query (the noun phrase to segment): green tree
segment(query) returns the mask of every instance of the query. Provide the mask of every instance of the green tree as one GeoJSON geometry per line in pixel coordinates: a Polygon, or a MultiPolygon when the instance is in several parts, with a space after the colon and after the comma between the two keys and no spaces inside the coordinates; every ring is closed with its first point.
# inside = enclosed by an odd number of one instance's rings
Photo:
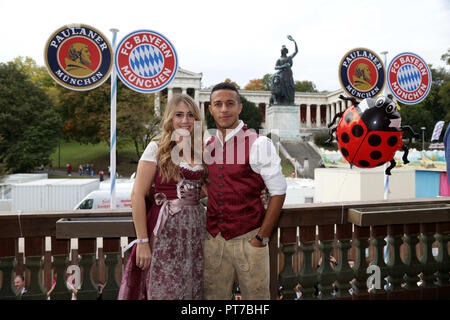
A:
{"type": "Polygon", "coordinates": [[[244,90],[248,90],[261,91],[265,90],[265,87],[262,79],[252,79],[254,80],[250,80],[248,84],[244,87],[244,90]]]}
{"type": "MultiPolygon", "coordinates": [[[[261,110],[257,107],[255,103],[249,101],[241,96],[241,102],[243,106],[242,110],[238,118],[243,121],[247,126],[249,128],[253,129],[257,131],[261,128],[262,116],[261,110]]],[[[214,119],[208,109],[206,121],[208,128],[216,128],[214,119]]]]}
{"type": "Polygon", "coordinates": [[[0,63],[0,137],[0,166],[4,166],[10,172],[29,172],[41,164],[48,164],[50,155],[57,145],[61,127],[61,120],[52,107],[52,103],[44,91],[29,78],[21,66],[13,62],[0,63]]]}
{"type": "Polygon", "coordinates": [[[264,86],[264,90],[266,91],[270,91],[271,89],[271,78],[272,74],[268,73],[264,75],[262,81],[264,86]]]}
{"type": "Polygon", "coordinates": [[[295,81],[295,91],[300,92],[318,92],[314,83],[311,81],[303,80],[305,81],[295,81]]]}
{"type": "Polygon", "coordinates": [[[235,82],[230,79],[231,78],[227,78],[223,81],[225,82],[233,84],[238,90],[241,89],[239,85],[235,82]]]}
{"type": "MultiPolygon", "coordinates": [[[[92,90],[82,92],[69,90],[62,87],[59,88],[61,94],[58,109],[64,121],[63,129],[66,140],[74,140],[84,144],[92,143],[96,144],[102,141],[110,144],[110,83],[106,82],[97,88],[92,90]]],[[[150,139],[156,135],[159,122],[159,118],[155,118],[154,109],[153,95],[148,95],[136,92],[128,88],[121,81],[117,81],[117,90],[116,119],[117,149],[118,149],[131,139],[135,147],[136,154],[139,158],[150,139]]]]}

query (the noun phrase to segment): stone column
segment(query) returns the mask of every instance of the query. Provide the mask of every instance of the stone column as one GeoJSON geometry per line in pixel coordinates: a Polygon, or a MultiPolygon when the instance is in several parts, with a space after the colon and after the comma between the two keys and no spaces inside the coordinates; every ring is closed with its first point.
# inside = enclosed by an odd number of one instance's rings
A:
{"type": "Polygon", "coordinates": [[[201,111],[201,116],[202,120],[205,120],[205,109],[204,102],[199,102],[199,106],[201,111]]]}
{"type": "Polygon", "coordinates": [[[327,104],[326,107],[326,125],[331,122],[330,115],[330,108],[331,108],[330,104],[327,104]]]}
{"type": "Polygon", "coordinates": [[[173,88],[168,88],[168,101],[170,101],[172,99],[173,95],[173,88]]]}
{"type": "Polygon", "coordinates": [[[195,90],[194,93],[194,99],[196,102],[196,103],[200,105],[199,96],[199,90],[197,89],[193,89],[195,90]]]}
{"type": "Polygon", "coordinates": [[[156,116],[160,116],[161,115],[160,112],[160,92],[156,92],[154,95],[154,108],[155,114],[156,116]]]}
{"type": "Polygon", "coordinates": [[[333,102],[331,105],[331,119],[333,119],[335,114],[336,114],[336,102],[333,102]]]}
{"type": "Polygon", "coordinates": [[[316,114],[316,127],[319,128],[321,127],[321,105],[319,104],[317,105],[316,114]]]}
{"type": "Polygon", "coordinates": [[[307,128],[311,128],[311,109],[310,111],[311,105],[307,104],[306,107],[306,126],[307,128]]]}
{"type": "Polygon", "coordinates": [[[187,88],[182,88],[182,94],[187,94],[187,88]]]}

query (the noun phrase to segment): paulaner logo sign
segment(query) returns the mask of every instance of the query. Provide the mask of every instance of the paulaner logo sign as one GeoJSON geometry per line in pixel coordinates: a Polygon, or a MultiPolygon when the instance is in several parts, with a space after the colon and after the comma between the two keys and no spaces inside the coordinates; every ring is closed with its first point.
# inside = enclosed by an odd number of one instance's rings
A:
{"type": "Polygon", "coordinates": [[[366,98],[372,98],[380,94],[383,90],[386,78],[386,74],[384,66],[379,56],[369,49],[361,48],[357,48],[351,50],[345,54],[339,65],[339,76],[340,82],[344,90],[350,95],[361,101],[366,98]]]}
{"type": "Polygon", "coordinates": [[[166,37],[157,32],[149,30],[139,30],[129,34],[122,39],[117,48],[115,56],[116,66],[117,72],[122,82],[130,88],[136,91],[144,93],[150,93],[159,91],[165,88],[173,79],[177,71],[178,65],[178,61],[177,54],[173,45],[166,37]]]}
{"type": "Polygon", "coordinates": [[[72,24],[60,28],[51,35],[46,44],[44,53],[46,66],[49,73],[54,80],[61,85],[69,89],[79,91],[89,90],[97,87],[107,80],[113,64],[113,57],[112,48],[106,37],[96,29],[87,25],[81,24],[72,24]]]}

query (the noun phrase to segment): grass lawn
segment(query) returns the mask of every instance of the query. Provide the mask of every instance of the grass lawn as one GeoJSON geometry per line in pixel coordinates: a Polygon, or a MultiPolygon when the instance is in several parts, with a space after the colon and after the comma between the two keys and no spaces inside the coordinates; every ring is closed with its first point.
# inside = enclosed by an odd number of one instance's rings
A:
{"type": "MultiPolygon", "coordinates": [[[[81,144],[77,142],[66,142],[62,141],[60,149],[60,157],[58,157],[58,147],[50,157],[54,170],[66,171],[66,164],[71,163],[73,172],[71,178],[86,178],[86,176],[81,177],[77,174],[79,165],[94,163],[96,175],[100,169],[104,171],[106,176],[108,172],[108,167],[110,163],[109,145],[103,142],[95,145],[89,144],[81,144]],[[58,167],[58,158],[60,166],[58,167]]],[[[133,144],[130,142],[122,145],[118,148],[117,163],[117,171],[120,177],[129,177],[132,173],[136,171],[138,159],[133,144]]],[[[283,175],[289,177],[291,173],[294,169],[290,162],[280,154],[282,170],[283,175]]],[[[56,173],[49,175],[49,178],[60,178],[61,176],[56,173]]]]}
{"type": "MultiPolygon", "coordinates": [[[[107,176],[110,160],[109,145],[104,142],[95,145],[89,144],[81,144],[77,142],[67,142],[61,141],[60,154],[58,151],[58,146],[50,157],[54,170],[66,171],[66,163],[71,163],[73,172],[72,177],[77,177],[78,167],[80,165],[93,163],[97,175],[99,170],[103,170],[107,176]],[[58,167],[58,162],[60,166],[58,167]]],[[[136,171],[138,159],[132,143],[128,143],[120,146],[117,150],[116,167],[120,177],[129,177],[132,173],[136,171]]]]}

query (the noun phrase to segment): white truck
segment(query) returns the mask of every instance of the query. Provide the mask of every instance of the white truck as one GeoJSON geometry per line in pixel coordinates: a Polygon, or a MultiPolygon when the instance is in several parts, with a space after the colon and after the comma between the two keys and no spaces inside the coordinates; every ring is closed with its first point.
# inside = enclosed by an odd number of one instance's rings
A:
{"type": "MultiPolygon", "coordinates": [[[[110,180],[108,180],[100,183],[99,189],[91,192],[87,195],[75,206],[73,210],[84,209],[106,209],[110,208],[110,180]]],[[[131,193],[134,181],[133,179],[118,179],[116,182],[116,208],[131,208],[131,193]]]]}

